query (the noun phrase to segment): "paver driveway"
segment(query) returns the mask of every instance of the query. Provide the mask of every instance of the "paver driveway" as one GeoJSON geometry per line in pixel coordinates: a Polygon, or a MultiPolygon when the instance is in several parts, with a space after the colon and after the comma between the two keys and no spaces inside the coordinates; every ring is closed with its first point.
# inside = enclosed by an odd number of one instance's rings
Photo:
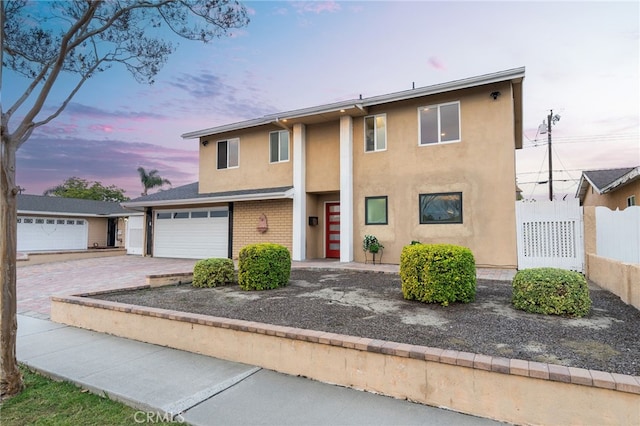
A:
{"type": "Polygon", "coordinates": [[[192,271],[196,260],[190,259],[170,259],[135,256],[118,256],[110,257],[77,260],[24,266],[17,269],[17,301],[18,313],[38,318],[46,319],[50,318],[50,297],[54,295],[68,295],[117,288],[144,285],[146,276],[152,274],[160,274],[192,271]]]}

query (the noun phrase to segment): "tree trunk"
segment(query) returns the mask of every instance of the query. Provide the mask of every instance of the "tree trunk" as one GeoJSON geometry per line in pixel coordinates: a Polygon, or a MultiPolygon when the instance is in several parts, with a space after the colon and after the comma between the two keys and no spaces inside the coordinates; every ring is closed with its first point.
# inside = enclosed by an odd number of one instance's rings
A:
{"type": "Polygon", "coordinates": [[[0,140],[0,236],[0,277],[1,281],[0,298],[0,397],[3,398],[18,394],[23,389],[23,380],[17,364],[16,353],[17,319],[16,268],[17,246],[17,198],[18,190],[15,183],[15,171],[17,146],[3,133],[0,140]]]}

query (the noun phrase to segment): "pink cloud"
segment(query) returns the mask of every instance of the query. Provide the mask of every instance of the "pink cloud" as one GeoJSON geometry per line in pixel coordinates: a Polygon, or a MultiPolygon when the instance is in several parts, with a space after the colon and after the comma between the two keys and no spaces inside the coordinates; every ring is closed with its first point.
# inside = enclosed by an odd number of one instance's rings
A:
{"type": "Polygon", "coordinates": [[[428,63],[430,67],[439,70],[445,70],[446,68],[445,64],[438,58],[434,56],[433,56],[428,59],[428,63]]]}
{"type": "Polygon", "coordinates": [[[89,126],[90,131],[94,131],[101,132],[110,133],[113,131],[113,127],[108,125],[98,124],[89,126]]]}

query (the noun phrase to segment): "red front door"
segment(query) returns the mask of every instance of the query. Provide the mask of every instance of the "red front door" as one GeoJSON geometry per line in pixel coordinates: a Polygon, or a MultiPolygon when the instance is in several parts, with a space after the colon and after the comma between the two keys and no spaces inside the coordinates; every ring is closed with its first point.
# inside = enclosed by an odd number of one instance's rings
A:
{"type": "Polygon", "coordinates": [[[335,203],[327,203],[326,206],[325,216],[326,220],[326,258],[340,258],[340,203],[335,203]]]}

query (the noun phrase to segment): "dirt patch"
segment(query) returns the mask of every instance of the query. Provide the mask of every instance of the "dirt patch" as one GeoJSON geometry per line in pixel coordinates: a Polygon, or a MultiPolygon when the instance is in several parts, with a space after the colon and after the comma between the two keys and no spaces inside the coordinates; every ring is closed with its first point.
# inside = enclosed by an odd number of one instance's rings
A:
{"type": "Polygon", "coordinates": [[[363,337],[520,359],[640,376],[640,311],[624,303],[616,296],[591,284],[592,311],[587,316],[578,319],[530,314],[511,307],[511,286],[509,282],[478,280],[476,302],[468,304],[453,304],[447,307],[403,300],[399,275],[364,272],[293,269],[289,286],[278,289],[259,292],[243,292],[237,285],[208,289],[200,289],[185,285],[103,294],[100,299],[152,307],[324,331],[363,337]]]}

